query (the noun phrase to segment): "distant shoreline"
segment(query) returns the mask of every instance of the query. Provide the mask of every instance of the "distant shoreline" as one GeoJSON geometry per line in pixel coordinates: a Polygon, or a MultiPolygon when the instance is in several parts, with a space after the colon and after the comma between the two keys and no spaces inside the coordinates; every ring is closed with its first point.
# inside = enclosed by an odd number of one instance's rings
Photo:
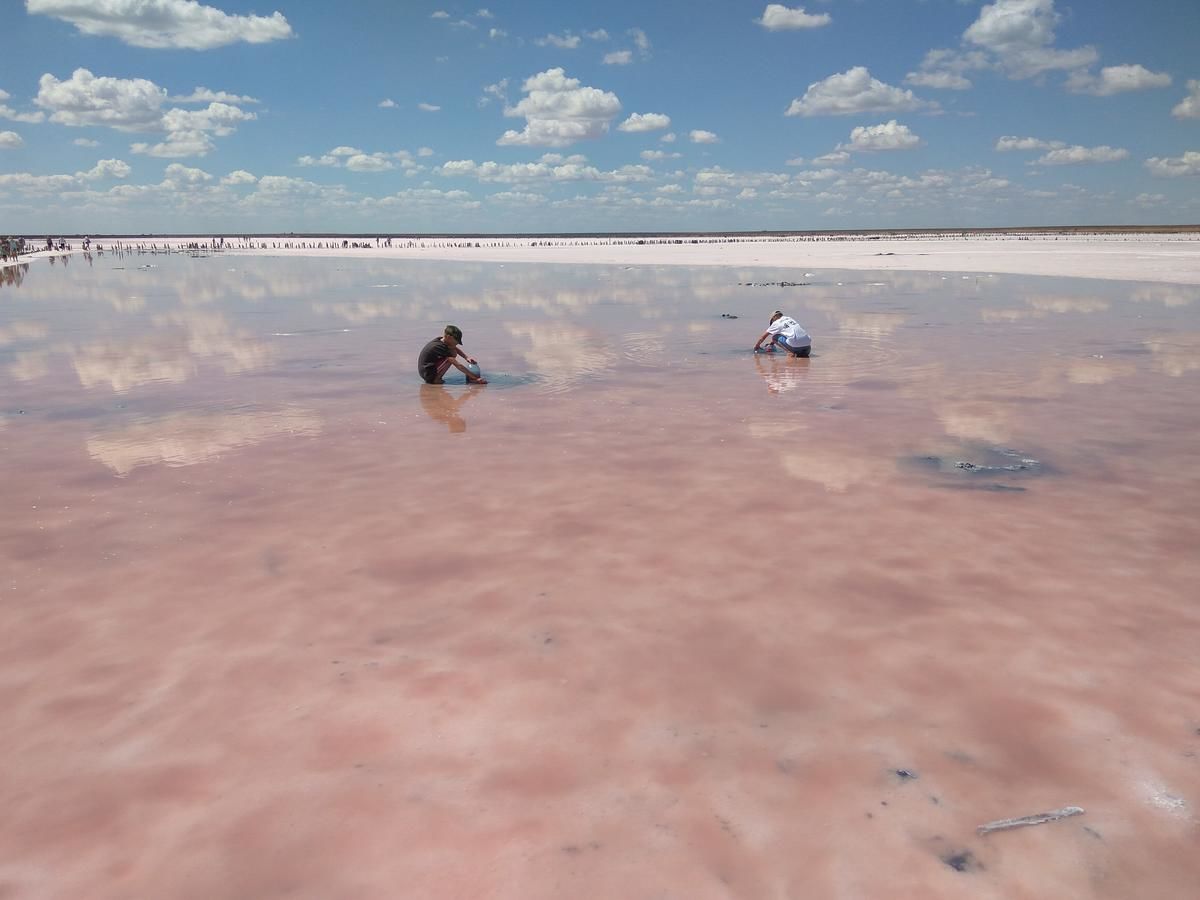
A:
{"type": "MultiPolygon", "coordinates": [[[[181,252],[234,259],[241,255],[301,258],[331,257],[369,261],[417,260],[473,263],[601,265],[629,267],[718,266],[736,269],[748,278],[772,270],[798,271],[798,280],[821,269],[1027,275],[1200,285],[1200,227],[1190,230],[1090,231],[1082,226],[1055,230],[971,230],[883,232],[765,232],[724,234],[447,236],[363,235],[294,235],[92,236],[93,260],[122,254],[138,256],[181,252]]],[[[21,257],[20,263],[64,254],[44,250],[21,257]]],[[[69,253],[82,253],[80,238],[60,237],[73,246],[69,253]]]]}
{"type": "MultiPolygon", "coordinates": [[[[682,238],[715,239],[719,238],[822,237],[838,239],[923,237],[1069,235],[1161,235],[1190,234],[1200,236],[1200,223],[1191,225],[1106,225],[1028,226],[969,228],[946,227],[878,229],[713,231],[541,232],[403,232],[399,231],[319,232],[223,232],[69,233],[53,234],[56,239],[79,240],[89,236],[93,240],[154,240],[226,238],[226,240],[245,238],[313,240],[324,239],[372,239],[378,238],[442,240],[465,239],[493,240],[508,239],[630,239],[647,238],[670,239],[682,238]]],[[[14,234],[29,241],[45,240],[46,234],[14,234]]]]}

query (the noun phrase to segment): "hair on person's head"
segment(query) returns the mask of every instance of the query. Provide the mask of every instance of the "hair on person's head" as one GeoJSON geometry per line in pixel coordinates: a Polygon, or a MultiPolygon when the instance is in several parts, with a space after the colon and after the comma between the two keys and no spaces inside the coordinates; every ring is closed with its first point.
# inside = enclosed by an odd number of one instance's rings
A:
{"type": "Polygon", "coordinates": [[[457,326],[449,323],[444,330],[444,335],[452,337],[457,341],[461,342],[463,337],[461,329],[457,326]]]}
{"type": "Polygon", "coordinates": [[[783,316],[782,311],[777,310],[772,313],[769,321],[772,323],[779,318],[783,316]]]}

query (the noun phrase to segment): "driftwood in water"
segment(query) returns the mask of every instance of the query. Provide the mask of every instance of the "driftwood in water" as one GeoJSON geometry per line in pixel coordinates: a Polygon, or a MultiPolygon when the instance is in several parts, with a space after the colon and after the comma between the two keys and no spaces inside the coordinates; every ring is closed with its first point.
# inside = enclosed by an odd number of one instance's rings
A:
{"type": "Polygon", "coordinates": [[[981,836],[992,832],[1042,824],[1085,813],[1081,807],[1069,806],[1057,810],[1017,818],[997,820],[980,826],[976,830],[981,836]]]}

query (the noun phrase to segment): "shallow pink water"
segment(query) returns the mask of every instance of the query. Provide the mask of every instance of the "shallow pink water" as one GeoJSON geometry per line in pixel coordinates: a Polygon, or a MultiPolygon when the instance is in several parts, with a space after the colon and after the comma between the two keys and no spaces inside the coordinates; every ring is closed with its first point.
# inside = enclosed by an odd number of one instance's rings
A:
{"type": "Polygon", "coordinates": [[[1200,642],[1197,429],[1200,424],[1200,288],[1002,276],[591,268],[112,256],[35,268],[0,289],[0,703],[7,725],[0,733],[0,898],[555,898],[1193,897],[1200,878],[1200,642]],[[451,320],[495,383],[483,388],[420,386],[414,355],[451,320]],[[814,333],[812,360],[760,358],[746,352],[778,306],[814,333]],[[978,824],[1073,804],[1081,817],[978,838],[978,824]],[[742,286],[782,279],[812,282],[799,288],[742,286]]]}

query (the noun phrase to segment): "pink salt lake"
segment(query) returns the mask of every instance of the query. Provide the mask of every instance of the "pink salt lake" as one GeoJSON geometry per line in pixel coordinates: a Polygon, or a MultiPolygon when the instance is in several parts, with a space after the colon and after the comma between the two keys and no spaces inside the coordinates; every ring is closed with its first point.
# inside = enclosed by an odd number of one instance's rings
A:
{"type": "Polygon", "coordinates": [[[0,710],[0,895],[4,900],[498,898],[1195,898],[1200,880],[1200,525],[1200,404],[1200,287],[994,275],[549,266],[210,257],[112,255],[36,264],[0,285],[0,710]],[[453,320],[493,384],[422,387],[415,373],[416,350],[453,320]],[[755,356],[747,352],[777,306],[814,333],[811,360],[755,356]],[[978,824],[1074,804],[1084,815],[980,838],[978,824]]]}

